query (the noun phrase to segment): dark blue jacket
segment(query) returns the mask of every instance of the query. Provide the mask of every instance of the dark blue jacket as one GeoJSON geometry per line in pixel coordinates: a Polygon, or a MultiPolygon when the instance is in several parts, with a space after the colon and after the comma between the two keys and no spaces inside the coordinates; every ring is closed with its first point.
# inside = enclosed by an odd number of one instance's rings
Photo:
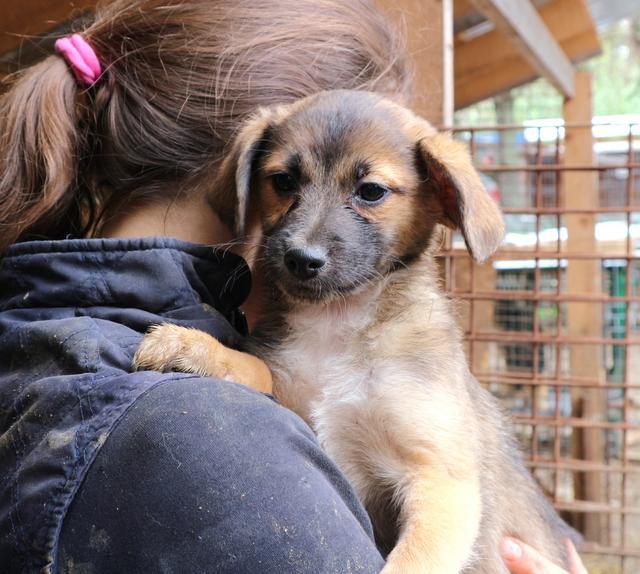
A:
{"type": "MultiPolygon", "coordinates": [[[[87,490],[86,499],[96,501],[89,515],[109,496],[105,467],[118,466],[123,459],[140,460],[140,476],[114,471],[124,485],[116,488],[128,508],[145,496],[146,487],[161,469],[164,477],[150,494],[148,507],[174,493],[177,498],[166,509],[159,536],[150,529],[145,549],[131,536],[133,549],[119,552],[123,560],[105,555],[99,563],[92,541],[84,552],[88,560],[96,558],[96,572],[155,571],[155,555],[167,548],[160,536],[167,534],[172,540],[190,528],[192,512],[184,508],[191,494],[210,505],[210,525],[197,518],[209,540],[201,556],[184,546],[175,546],[180,572],[201,572],[206,562],[217,572],[343,572],[359,563],[352,571],[375,572],[383,562],[371,542],[370,524],[346,482],[319,449],[309,430],[291,413],[232,383],[209,381],[181,373],[132,372],[131,361],[143,333],[153,324],[169,321],[206,330],[227,345],[235,346],[247,327],[238,308],[250,291],[250,275],[244,260],[228,252],[166,238],[26,242],[12,247],[0,262],[0,573],[57,571],[56,560],[64,517],[69,514],[74,528],[66,537],[73,552],[75,543],[97,520],[85,521],[81,504],[70,507],[79,488],[87,490]],[[173,427],[184,427],[184,436],[174,435],[191,467],[181,495],[177,490],[184,475],[174,460],[154,462],[166,443],[153,447],[165,421],[173,427]],[[226,440],[224,433],[204,437],[198,426],[215,408],[235,442],[226,440]],[[202,403],[198,416],[182,425],[187,406],[172,414],[172,405],[184,400],[202,403]],[[198,442],[214,440],[220,458],[230,443],[235,445],[222,469],[205,455],[213,446],[198,442]],[[255,473],[262,456],[267,473],[277,464],[282,485],[270,484],[255,473]],[[253,506],[233,498],[239,483],[242,478],[244,490],[255,492],[253,506]],[[294,529],[268,530],[261,522],[280,522],[284,515],[294,529]],[[255,426],[261,425],[266,442],[252,448],[255,426]],[[206,481],[215,480],[221,496],[211,499],[206,481]],[[251,559],[243,565],[238,555],[246,553],[247,544],[253,544],[251,559]],[[301,557],[305,557],[305,568],[286,566],[301,557]],[[137,447],[141,440],[149,442],[148,457],[137,447]],[[225,567],[215,553],[216,543],[223,550],[225,567]],[[214,398],[206,405],[201,399],[210,389],[214,398]],[[253,535],[234,538],[234,532],[246,532],[249,526],[253,535]],[[100,468],[95,471],[91,462],[102,457],[100,468]],[[181,522],[166,525],[179,513],[181,522]],[[253,568],[256,561],[264,564],[263,570],[253,568]],[[272,551],[275,545],[282,545],[281,553],[272,551]],[[313,511],[319,518],[308,522],[313,511]],[[233,409],[247,410],[234,416],[233,409]],[[228,555],[237,556],[230,566],[228,555]],[[254,466],[242,463],[248,457],[254,466]],[[208,490],[197,492],[202,483],[208,490]]],[[[120,513],[111,521],[119,531],[120,513]]]]}
{"type": "Polygon", "coordinates": [[[134,240],[80,240],[24,243],[13,246],[3,259],[0,274],[0,556],[35,568],[49,563],[62,518],[97,450],[121,415],[141,395],[168,376],[152,372],[131,373],[131,360],[142,335],[151,324],[169,320],[209,331],[225,343],[233,345],[238,336],[227,319],[238,319],[237,306],[245,300],[250,288],[250,276],[243,260],[230,253],[162,238],[134,240]]]}

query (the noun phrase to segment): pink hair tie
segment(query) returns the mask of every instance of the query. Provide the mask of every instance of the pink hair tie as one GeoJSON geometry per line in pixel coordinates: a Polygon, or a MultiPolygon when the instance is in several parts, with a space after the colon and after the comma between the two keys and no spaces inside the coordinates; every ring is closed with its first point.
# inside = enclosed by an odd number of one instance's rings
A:
{"type": "Polygon", "coordinates": [[[80,34],[73,34],[72,36],[58,39],[55,43],[55,51],[63,57],[70,66],[79,84],[83,87],[90,87],[99,79],[102,70],[100,63],[93,49],[80,34]]]}

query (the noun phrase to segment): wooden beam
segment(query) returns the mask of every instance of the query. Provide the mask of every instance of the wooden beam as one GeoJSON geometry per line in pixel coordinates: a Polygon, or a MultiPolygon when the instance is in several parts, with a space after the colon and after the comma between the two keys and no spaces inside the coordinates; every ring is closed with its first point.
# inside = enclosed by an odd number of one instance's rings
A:
{"type": "MultiPolygon", "coordinates": [[[[507,37],[497,29],[471,40],[465,40],[458,35],[455,40],[455,108],[459,109],[528,82],[539,76],[538,72],[521,54],[507,37]]],[[[554,0],[541,7],[539,14],[549,30],[570,60],[576,62],[597,54],[600,49],[600,42],[586,0],[554,0]]]]}
{"type": "MultiPolygon", "coordinates": [[[[473,2],[473,0],[454,0],[454,21],[456,25],[463,24],[465,20],[475,21],[478,16],[484,18],[473,2]]],[[[532,0],[532,5],[537,9],[553,0],[532,0]]]]}
{"type": "Polygon", "coordinates": [[[418,113],[435,125],[442,125],[443,119],[443,93],[442,89],[443,69],[443,43],[442,4],[441,0],[377,0],[376,3],[393,17],[401,21],[406,32],[408,49],[414,61],[414,97],[410,105],[418,113]]]}
{"type": "Polygon", "coordinates": [[[453,14],[454,20],[467,17],[471,14],[476,11],[476,8],[471,4],[469,0],[455,0],[454,5],[454,12],[453,14]]]}
{"type": "Polygon", "coordinates": [[[529,0],[473,0],[474,5],[503,32],[512,42],[516,48],[538,73],[549,80],[565,97],[574,97],[574,76],[575,72],[571,63],[547,27],[537,11],[529,0]]]}

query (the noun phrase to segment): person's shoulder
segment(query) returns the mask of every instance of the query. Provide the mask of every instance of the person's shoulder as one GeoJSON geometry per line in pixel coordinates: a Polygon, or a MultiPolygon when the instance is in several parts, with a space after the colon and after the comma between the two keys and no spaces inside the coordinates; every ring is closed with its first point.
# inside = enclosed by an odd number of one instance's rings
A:
{"type": "Polygon", "coordinates": [[[282,406],[270,396],[241,385],[225,380],[187,375],[183,373],[169,373],[167,378],[139,398],[127,415],[129,427],[140,431],[143,435],[136,437],[129,433],[130,440],[153,445],[169,432],[175,441],[191,448],[202,443],[218,444],[220,440],[240,446],[248,441],[253,443],[272,444],[287,442],[315,441],[312,431],[296,414],[282,406]]]}

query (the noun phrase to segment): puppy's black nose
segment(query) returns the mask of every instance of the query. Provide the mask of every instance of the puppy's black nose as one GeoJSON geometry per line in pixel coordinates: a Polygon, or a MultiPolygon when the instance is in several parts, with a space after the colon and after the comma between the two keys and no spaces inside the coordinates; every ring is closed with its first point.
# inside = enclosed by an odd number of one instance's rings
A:
{"type": "Polygon", "coordinates": [[[299,279],[303,280],[310,279],[317,276],[326,263],[324,254],[318,248],[307,248],[305,249],[292,249],[287,251],[284,256],[284,261],[289,272],[299,279]]]}

